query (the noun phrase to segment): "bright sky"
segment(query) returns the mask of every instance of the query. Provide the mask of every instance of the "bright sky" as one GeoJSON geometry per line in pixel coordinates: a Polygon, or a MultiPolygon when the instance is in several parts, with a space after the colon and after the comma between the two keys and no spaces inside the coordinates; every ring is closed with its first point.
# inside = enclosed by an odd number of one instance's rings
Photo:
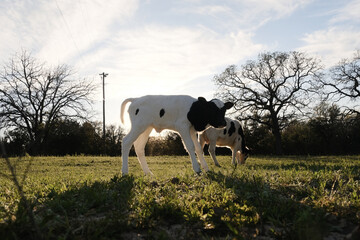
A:
{"type": "Polygon", "coordinates": [[[214,75],[219,74],[230,64],[240,65],[249,60],[256,59],[259,53],[267,51],[304,51],[313,56],[320,57],[326,66],[331,66],[343,58],[351,58],[356,49],[360,49],[360,0],[196,0],[30,0],[0,0],[0,64],[6,63],[15,52],[19,52],[23,49],[31,52],[33,56],[51,66],[65,63],[73,67],[78,77],[92,80],[99,85],[99,92],[95,97],[96,103],[94,110],[98,113],[95,120],[102,121],[102,93],[100,73],[104,72],[110,74],[106,78],[106,123],[119,125],[120,104],[125,98],[153,94],[187,94],[195,97],[204,96],[210,101],[216,90],[213,80],[214,75]]]}

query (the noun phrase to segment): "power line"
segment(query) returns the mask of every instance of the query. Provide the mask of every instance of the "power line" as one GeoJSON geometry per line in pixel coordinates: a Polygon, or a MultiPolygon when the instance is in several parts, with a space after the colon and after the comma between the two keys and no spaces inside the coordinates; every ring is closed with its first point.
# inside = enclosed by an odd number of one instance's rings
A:
{"type": "MultiPolygon", "coordinates": [[[[68,31],[69,34],[71,39],[72,39],[72,41],[78,53],[80,54],[80,51],[76,43],[69,26],[65,18],[61,9],[58,4],[57,0],[55,0],[56,5],[59,12],[61,16],[67,31],[68,31]]],[[[80,59],[82,62],[81,58],[80,59]]]]}

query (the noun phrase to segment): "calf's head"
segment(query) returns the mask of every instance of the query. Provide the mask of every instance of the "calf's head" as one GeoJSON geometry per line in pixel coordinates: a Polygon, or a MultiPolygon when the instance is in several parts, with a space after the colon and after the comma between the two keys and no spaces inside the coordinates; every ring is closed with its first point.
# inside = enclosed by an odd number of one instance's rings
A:
{"type": "Polygon", "coordinates": [[[243,165],[243,163],[244,165],[246,161],[249,156],[249,153],[252,151],[246,146],[241,152],[239,151],[236,153],[237,157],[237,158],[239,161],[238,163],[243,165]]]}
{"type": "Polygon", "coordinates": [[[188,120],[192,123],[196,131],[202,131],[206,129],[210,125],[216,128],[222,128],[226,126],[225,114],[226,110],[231,108],[234,104],[230,102],[223,103],[220,99],[214,99],[210,101],[206,101],[206,99],[202,97],[199,97],[198,100],[193,103],[187,115],[188,120]]]}

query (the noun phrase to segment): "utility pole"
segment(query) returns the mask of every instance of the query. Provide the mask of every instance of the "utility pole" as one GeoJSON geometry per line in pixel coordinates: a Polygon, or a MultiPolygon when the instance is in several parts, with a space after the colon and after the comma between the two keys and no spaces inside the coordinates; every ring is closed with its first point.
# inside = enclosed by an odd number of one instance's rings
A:
{"type": "Polygon", "coordinates": [[[98,74],[102,77],[103,91],[103,144],[104,150],[103,152],[105,155],[106,151],[106,147],[105,130],[105,77],[109,76],[108,75],[108,73],[104,73],[104,72],[100,74],[98,74]]]}

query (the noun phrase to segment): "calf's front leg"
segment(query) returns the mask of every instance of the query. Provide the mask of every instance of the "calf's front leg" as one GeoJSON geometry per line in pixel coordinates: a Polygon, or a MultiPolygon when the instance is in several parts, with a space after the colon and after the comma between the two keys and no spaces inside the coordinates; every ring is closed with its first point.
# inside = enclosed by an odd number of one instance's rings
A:
{"type": "Polygon", "coordinates": [[[232,163],[233,165],[237,165],[236,157],[237,153],[237,149],[235,148],[236,149],[232,148],[231,151],[232,149],[232,163]]]}
{"type": "Polygon", "coordinates": [[[199,164],[196,159],[195,151],[195,147],[191,137],[189,129],[183,129],[179,131],[179,133],[183,141],[183,143],[190,156],[192,162],[192,166],[194,171],[199,174],[201,171],[199,164]]]}
{"type": "Polygon", "coordinates": [[[216,142],[212,141],[209,142],[209,146],[208,150],[214,162],[217,167],[221,167],[222,166],[218,163],[215,152],[216,148],[216,142]]]}
{"type": "Polygon", "coordinates": [[[208,165],[207,164],[204,158],[203,152],[200,144],[196,135],[196,133],[195,129],[191,128],[190,131],[191,138],[195,147],[196,154],[200,161],[200,163],[202,167],[205,171],[205,172],[209,171],[208,165]]]}

